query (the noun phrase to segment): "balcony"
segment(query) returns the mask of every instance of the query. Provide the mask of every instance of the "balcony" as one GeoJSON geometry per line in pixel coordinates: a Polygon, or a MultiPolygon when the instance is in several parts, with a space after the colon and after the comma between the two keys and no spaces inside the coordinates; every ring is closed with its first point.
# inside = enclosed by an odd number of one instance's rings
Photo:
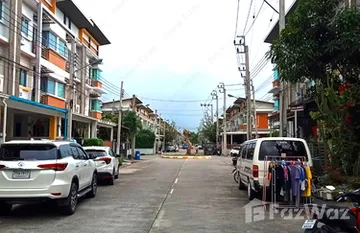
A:
{"type": "Polygon", "coordinates": [[[91,85],[93,87],[98,88],[102,88],[102,83],[100,81],[96,80],[92,80],[91,85]]]}
{"type": "Polygon", "coordinates": [[[65,100],[50,94],[44,93],[41,96],[40,102],[47,105],[63,109],[65,109],[65,100]]]}
{"type": "Polygon", "coordinates": [[[58,67],[63,70],[67,70],[66,69],[67,62],[66,62],[65,58],[64,58],[55,51],[49,48],[43,46],[41,52],[42,50],[42,58],[46,59],[47,60],[58,67]]]}
{"type": "Polygon", "coordinates": [[[98,111],[92,110],[90,110],[90,117],[96,118],[97,119],[101,119],[102,117],[102,113],[98,111]]]}

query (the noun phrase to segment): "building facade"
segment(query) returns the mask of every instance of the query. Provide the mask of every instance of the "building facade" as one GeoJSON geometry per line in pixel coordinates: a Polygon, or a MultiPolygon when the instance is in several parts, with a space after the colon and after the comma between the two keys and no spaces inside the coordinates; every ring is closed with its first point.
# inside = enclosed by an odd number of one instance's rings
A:
{"type": "Polygon", "coordinates": [[[18,139],[41,138],[57,139],[69,136],[77,138],[96,137],[98,127],[113,127],[111,123],[101,121],[101,95],[105,93],[101,80],[101,70],[95,61],[99,61],[99,50],[101,46],[111,44],[105,36],[93,21],[87,18],[72,0],[12,0],[10,1],[0,1],[1,18],[0,31],[0,80],[1,104],[2,140],[18,139]],[[72,106],[73,121],[68,123],[68,105],[72,106]],[[67,129],[67,125],[72,125],[71,131],[67,129]]]}

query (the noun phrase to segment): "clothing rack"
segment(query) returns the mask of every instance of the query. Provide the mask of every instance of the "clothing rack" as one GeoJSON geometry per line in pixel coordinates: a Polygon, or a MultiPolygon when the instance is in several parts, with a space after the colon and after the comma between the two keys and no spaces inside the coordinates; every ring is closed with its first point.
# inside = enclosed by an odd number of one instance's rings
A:
{"type": "Polygon", "coordinates": [[[268,169],[271,162],[278,163],[283,163],[283,162],[287,163],[291,162],[291,163],[304,165],[307,161],[305,156],[291,156],[287,157],[277,156],[265,156],[264,162],[264,166],[263,189],[263,193],[262,202],[265,208],[267,204],[272,204],[271,206],[276,209],[282,209],[286,208],[291,209],[295,209],[304,208],[304,204],[308,204],[311,203],[311,197],[302,197],[300,187],[299,185],[299,192],[296,196],[295,202],[293,199],[293,191],[291,190],[290,194],[286,194],[291,198],[289,200],[285,200],[285,194],[284,199],[281,204],[277,199],[279,190],[277,190],[277,184],[276,182],[277,178],[276,169],[271,170],[271,179],[268,178],[269,174],[269,170],[268,169]],[[267,187],[270,186],[271,201],[267,203],[267,187]],[[289,204],[290,200],[296,204],[289,204]],[[302,204],[301,202],[302,199],[302,204]]]}

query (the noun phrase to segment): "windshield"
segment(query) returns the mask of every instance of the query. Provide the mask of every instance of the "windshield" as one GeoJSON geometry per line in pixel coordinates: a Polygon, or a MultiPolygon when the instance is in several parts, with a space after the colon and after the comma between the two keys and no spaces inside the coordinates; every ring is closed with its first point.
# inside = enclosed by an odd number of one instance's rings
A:
{"type": "Polygon", "coordinates": [[[43,144],[5,144],[0,147],[0,160],[54,160],[58,159],[58,155],[59,155],[57,147],[55,145],[43,144]]]}
{"type": "Polygon", "coordinates": [[[87,154],[88,154],[90,158],[94,159],[94,158],[107,156],[107,155],[106,151],[102,150],[85,150],[87,154]]]}
{"type": "Polygon", "coordinates": [[[286,157],[299,156],[304,156],[308,160],[308,156],[305,147],[304,143],[300,141],[282,140],[274,141],[276,140],[266,140],[268,141],[263,141],[260,146],[259,159],[260,160],[264,160],[266,155],[267,156],[281,156],[281,153],[286,153],[286,157]]]}

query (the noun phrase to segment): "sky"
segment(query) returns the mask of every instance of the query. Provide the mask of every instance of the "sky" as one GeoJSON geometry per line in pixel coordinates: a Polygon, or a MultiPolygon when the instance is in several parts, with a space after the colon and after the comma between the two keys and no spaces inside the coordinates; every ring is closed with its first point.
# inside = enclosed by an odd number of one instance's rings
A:
{"type": "MultiPolygon", "coordinates": [[[[242,77],[240,76],[233,42],[235,34],[239,35],[246,34],[246,42],[249,48],[250,72],[254,75],[255,99],[271,101],[271,95],[266,93],[271,89],[271,78],[273,65],[269,62],[264,64],[261,59],[269,49],[269,45],[263,42],[266,37],[278,20],[278,14],[260,0],[240,0],[237,27],[236,22],[238,1],[208,0],[184,0],[180,1],[158,0],[121,0],[117,1],[111,0],[93,0],[73,0],[88,17],[94,20],[110,41],[110,45],[100,47],[100,56],[103,60],[102,75],[112,85],[108,84],[109,94],[105,96],[104,100],[118,99],[116,92],[119,88],[122,80],[127,97],[134,94],[153,109],[157,109],[162,118],[177,122],[177,126],[183,129],[196,130],[200,123],[205,109],[199,105],[203,103],[213,103],[215,112],[215,101],[211,102],[210,94],[217,86],[221,82],[225,84],[228,94],[235,96],[245,97],[242,77]]],[[[219,92],[219,114],[223,113],[224,100],[223,94],[219,92]]],[[[278,9],[278,0],[267,0],[271,5],[278,9]]],[[[233,103],[235,98],[226,97],[226,107],[233,103]]],[[[286,9],[290,7],[294,0],[287,0],[286,9]]]]}

